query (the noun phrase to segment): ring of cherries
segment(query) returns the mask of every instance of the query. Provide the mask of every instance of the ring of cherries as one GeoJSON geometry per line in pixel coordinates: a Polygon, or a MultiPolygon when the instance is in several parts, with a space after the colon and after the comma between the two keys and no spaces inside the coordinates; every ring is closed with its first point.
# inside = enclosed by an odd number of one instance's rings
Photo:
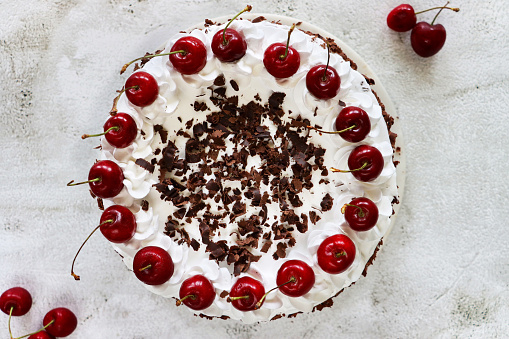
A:
{"type": "Polygon", "coordinates": [[[57,337],[66,337],[73,333],[77,326],[77,319],[73,312],[65,307],[61,307],[50,310],[43,318],[43,327],[37,331],[16,338],[12,335],[11,326],[11,316],[22,316],[28,313],[32,306],[32,296],[27,290],[21,287],[14,287],[5,291],[0,297],[0,308],[5,314],[9,315],[8,326],[11,339],[19,339],[27,337],[30,339],[53,339],[57,337]]]}
{"type": "MultiPolygon", "coordinates": [[[[241,277],[233,284],[227,300],[239,311],[248,311],[260,308],[268,294],[277,288],[288,297],[299,297],[309,292],[315,283],[315,273],[309,265],[302,260],[288,260],[283,263],[277,273],[277,286],[267,292],[260,281],[248,276],[241,277]]],[[[153,76],[146,72],[139,71],[132,74],[127,80],[124,88],[114,100],[112,115],[104,125],[104,133],[92,135],[84,134],[82,138],[103,135],[112,146],[123,149],[133,143],[137,135],[137,127],[133,118],[127,113],[117,113],[116,104],[121,94],[125,92],[128,100],[136,106],[144,107],[152,104],[158,96],[159,88],[153,76]]],[[[148,285],[161,285],[173,276],[174,264],[168,251],[156,246],[145,246],[137,252],[133,261],[133,272],[139,280],[148,285]]],[[[83,246],[98,228],[106,239],[114,243],[123,243],[130,240],[136,232],[136,217],[127,207],[114,205],[107,208],[102,214],[99,225],[95,228],[78,250],[72,264],[71,273],[77,281],[81,278],[73,272],[75,261],[83,246]]],[[[148,55],[134,60],[124,65],[121,74],[135,61],[169,54],[169,61],[178,72],[189,75],[198,72],[205,67],[207,55],[205,45],[195,37],[187,36],[177,40],[169,53],[148,55]]],[[[318,266],[326,273],[337,274],[344,272],[352,265],[356,254],[355,243],[345,234],[337,234],[324,239],[317,251],[318,266]]],[[[91,168],[87,181],[79,183],[69,182],[69,186],[88,183],[92,192],[100,198],[113,198],[124,188],[122,170],[115,162],[108,160],[97,161],[91,168]]],[[[321,133],[338,134],[347,142],[356,143],[363,141],[371,130],[369,115],[359,107],[350,106],[342,109],[335,120],[335,131],[324,131],[311,126],[306,126],[321,133]]],[[[383,156],[377,148],[367,145],[361,145],[354,148],[348,158],[348,170],[331,169],[335,172],[351,172],[356,179],[363,182],[374,181],[381,173],[384,166],[383,156]]],[[[287,43],[275,43],[268,47],[264,54],[263,62],[268,72],[276,78],[286,78],[296,73],[300,65],[300,54],[288,44],[294,25],[289,29],[287,43]]],[[[183,280],[176,305],[184,304],[194,310],[203,310],[212,304],[216,296],[215,288],[210,280],[199,274],[183,280]]],[[[212,39],[212,51],[221,62],[234,62],[244,57],[247,47],[246,42],[240,33],[228,27],[233,20],[244,12],[252,10],[248,6],[228,23],[224,29],[217,32],[212,39]]],[[[327,41],[328,63],[311,68],[306,77],[307,88],[317,99],[330,99],[337,95],[340,85],[340,79],[335,69],[329,65],[330,49],[327,41]]],[[[368,231],[376,225],[378,218],[378,209],[375,203],[364,197],[359,197],[344,205],[341,211],[351,229],[359,232],[368,231]]]]}
{"type": "Polygon", "coordinates": [[[387,16],[387,24],[389,28],[397,32],[406,32],[411,30],[411,45],[416,54],[422,57],[430,57],[438,53],[445,44],[446,36],[446,31],[443,25],[439,24],[433,24],[443,9],[447,9],[458,12],[460,8],[455,8],[447,7],[449,0],[443,7],[435,7],[421,11],[416,13],[411,5],[407,4],[402,4],[394,8],[387,16]],[[417,23],[416,14],[420,14],[431,10],[435,10],[440,9],[430,24],[424,21],[417,23]]]}

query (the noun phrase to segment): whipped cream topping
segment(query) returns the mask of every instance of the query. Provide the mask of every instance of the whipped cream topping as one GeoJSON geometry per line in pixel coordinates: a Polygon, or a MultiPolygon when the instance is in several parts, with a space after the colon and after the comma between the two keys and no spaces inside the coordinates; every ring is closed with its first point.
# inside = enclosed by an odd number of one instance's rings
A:
{"type": "MultiPolygon", "coordinates": [[[[305,78],[309,69],[328,60],[324,41],[298,30],[293,31],[290,43],[300,54],[301,64],[297,73],[288,79],[276,79],[267,72],[262,62],[265,49],[273,43],[286,41],[289,27],[264,21],[256,23],[245,20],[236,20],[230,27],[240,32],[247,41],[246,55],[235,63],[223,63],[214,56],[210,47],[213,35],[226,25],[213,26],[173,35],[165,46],[164,52],[169,52],[175,41],[184,36],[191,35],[201,40],[207,48],[207,64],[198,74],[182,75],[173,68],[167,56],[152,58],[142,69],[154,76],[159,86],[159,96],[152,105],[142,108],[132,105],[123,94],[118,101],[118,111],[130,114],[136,121],[139,132],[133,144],[123,149],[113,148],[103,137],[101,158],[115,161],[124,171],[124,190],[105,204],[121,204],[130,208],[136,214],[137,232],[131,240],[123,244],[113,244],[114,249],[121,255],[127,267],[132,270],[133,257],[140,248],[151,245],[161,247],[169,251],[175,266],[175,273],[169,281],[159,286],[145,286],[154,293],[170,298],[178,298],[181,282],[196,274],[202,274],[211,281],[218,295],[211,307],[201,311],[190,311],[211,316],[226,316],[249,323],[269,320],[279,314],[288,315],[299,311],[308,312],[358,279],[390,225],[393,198],[398,195],[394,165],[392,161],[393,151],[381,108],[364,77],[350,67],[350,63],[337,54],[331,54],[330,65],[335,68],[342,80],[338,95],[330,100],[318,100],[306,89],[305,78]],[[315,225],[310,222],[307,233],[294,232],[295,246],[287,248],[286,257],[275,260],[272,255],[276,251],[275,241],[266,254],[250,247],[252,254],[262,256],[258,262],[252,262],[248,271],[235,278],[231,265],[210,260],[203,244],[197,251],[185,244],[179,244],[164,233],[166,218],[178,209],[163,200],[152,185],[158,182],[159,170],[152,173],[135,164],[136,159],[152,160],[156,149],[164,147],[160,135],[154,132],[154,125],[162,125],[168,133],[168,139],[175,143],[180,155],[184,155],[186,139],[175,136],[178,129],[186,130],[185,123],[192,119],[196,123],[204,121],[211,110],[197,112],[191,107],[195,101],[205,102],[209,108],[214,106],[209,98],[214,79],[222,74],[227,84],[233,79],[238,85],[240,92],[226,85],[226,96],[239,96],[239,105],[246,104],[259,94],[262,105],[274,91],[285,93],[283,123],[300,117],[326,129],[334,130],[334,121],[342,107],[337,103],[342,102],[347,106],[359,106],[368,113],[372,128],[367,138],[360,143],[349,143],[337,135],[320,134],[310,130],[312,143],[325,149],[324,162],[325,167],[347,168],[348,155],[357,145],[366,144],[379,148],[384,158],[384,168],[381,175],[372,182],[360,182],[350,173],[330,173],[326,177],[313,173],[313,188],[301,192],[299,196],[304,205],[294,209],[297,215],[314,209],[321,218],[315,225]],[[302,297],[291,298],[277,290],[270,293],[260,309],[247,312],[238,311],[219,294],[229,290],[238,278],[247,275],[261,281],[267,291],[276,286],[276,274],[283,261],[297,258],[309,264],[315,273],[316,281],[311,291],[302,297]],[[317,264],[316,250],[324,239],[339,232],[348,235],[356,245],[356,257],[354,262],[345,272],[335,275],[326,274],[317,264]],[[357,196],[370,198],[379,208],[378,224],[367,232],[356,232],[350,229],[341,212],[341,207],[357,196]],[[332,196],[334,203],[331,211],[321,212],[321,199],[326,192],[332,196]],[[150,207],[146,211],[141,208],[142,200],[148,201],[150,207]]],[[[232,222],[216,234],[212,240],[226,239],[229,244],[235,244],[236,223],[232,222]]],[[[201,240],[197,220],[193,221],[185,227],[191,238],[201,240]]],[[[280,213],[276,204],[268,204],[269,218],[280,213]]],[[[265,125],[273,138],[277,127],[267,120],[265,125]]],[[[259,159],[250,156],[248,166],[260,167],[259,159]]],[[[236,145],[228,141],[226,153],[230,154],[236,145]]],[[[248,217],[254,207],[247,204],[248,217]]],[[[289,170],[284,175],[291,177],[293,173],[289,170]]],[[[225,183],[234,188],[236,183],[225,183]]]]}

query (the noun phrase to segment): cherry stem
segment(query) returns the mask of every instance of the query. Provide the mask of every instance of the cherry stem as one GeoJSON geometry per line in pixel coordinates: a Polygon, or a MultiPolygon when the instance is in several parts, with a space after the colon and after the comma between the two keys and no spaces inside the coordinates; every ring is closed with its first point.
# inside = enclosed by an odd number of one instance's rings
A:
{"type": "Polygon", "coordinates": [[[174,51],[166,53],[155,54],[151,54],[140,57],[133,60],[125,64],[122,68],[120,72],[120,74],[123,74],[130,65],[135,62],[143,59],[147,59],[155,57],[160,56],[170,55],[179,53],[184,55],[188,53],[184,50],[177,50],[179,51],[174,51]]]}
{"type": "Polygon", "coordinates": [[[351,126],[342,130],[338,131],[324,131],[316,128],[312,126],[306,126],[307,128],[315,130],[321,133],[330,134],[337,134],[342,133],[355,128],[356,126],[355,124],[351,126]]]}
{"type": "Polygon", "coordinates": [[[76,280],[80,280],[80,276],[75,274],[74,271],[74,267],[76,259],[77,259],[78,255],[85,244],[94,233],[103,225],[107,223],[112,223],[115,221],[112,219],[108,219],[97,226],[89,235],[82,244],[76,254],[73,260],[71,270],[71,274],[74,278],[76,280]]]}
{"type": "Polygon", "coordinates": [[[96,137],[104,135],[113,130],[116,131],[117,131],[121,128],[118,126],[112,126],[107,130],[102,133],[96,134],[84,134],[80,137],[83,139],[84,139],[92,137],[96,137]]]}
{"type": "Polygon", "coordinates": [[[414,13],[416,14],[420,14],[429,11],[439,9],[449,9],[455,12],[459,12],[460,10],[460,8],[455,8],[443,6],[444,7],[435,7],[431,8],[421,11],[414,13]]]}
{"type": "Polygon", "coordinates": [[[196,296],[194,294],[190,294],[188,295],[187,295],[181,299],[177,300],[176,302],[176,306],[180,306],[183,302],[184,301],[189,298],[193,299],[191,300],[196,300],[196,296]]]}
{"type": "Polygon", "coordinates": [[[293,282],[296,282],[296,278],[294,276],[290,276],[292,277],[286,282],[280,285],[273,288],[264,294],[260,300],[259,300],[255,306],[255,309],[259,309],[264,301],[267,295],[271,292],[283,286],[293,282]]]}
{"type": "Polygon", "coordinates": [[[291,26],[291,27],[288,33],[288,35],[286,47],[284,55],[280,55],[279,59],[283,60],[287,57],[289,48],[290,37],[292,33],[296,26],[295,23],[291,26]]]}
{"type": "Polygon", "coordinates": [[[249,295],[245,295],[245,296],[232,297],[228,297],[227,301],[229,302],[241,299],[247,299],[251,297],[249,295]]]}
{"type": "Polygon", "coordinates": [[[328,54],[326,67],[324,71],[324,74],[322,80],[323,81],[325,82],[327,79],[327,70],[329,65],[330,59],[330,46],[328,40],[325,40],[327,46],[327,50],[328,54]]]}
{"type": "Polygon", "coordinates": [[[226,31],[229,26],[236,18],[242,14],[242,13],[251,11],[252,7],[253,6],[247,5],[246,8],[245,8],[231,19],[225,27],[223,31],[223,45],[227,45],[228,43],[228,42],[225,35],[226,31]]]}
{"type": "Polygon", "coordinates": [[[121,95],[126,91],[130,89],[134,89],[138,90],[140,87],[137,85],[129,87],[121,89],[123,90],[117,91],[118,95],[114,98],[113,103],[112,109],[110,111],[110,115],[114,116],[117,112],[117,107],[116,107],[121,95]]]}
{"type": "Polygon", "coordinates": [[[68,184],[67,182],[67,186],[73,186],[89,183],[93,182],[97,182],[101,181],[101,178],[99,177],[97,178],[86,181],[77,183],[74,183],[74,180],[71,180],[68,184]]]}
{"type": "Polygon", "coordinates": [[[12,333],[11,335],[11,339],[20,339],[31,336],[32,335],[36,334],[44,330],[56,321],[53,318],[50,322],[40,329],[39,330],[25,335],[15,338],[12,337],[12,333]]]}
{"type": "Polygon", "coordinates": [[[358,216],[362,218],[363,216],[364,218],[365,214],[362,208],[359,206],[351,204],[344,204],[342,209],[341,210],[342,213],[344,214],[347,206],[352,207],[354,207],[358,209],[358,216]]]}
{"type": "Polygon", "coordinates": [[[349,172],[359,171],[365,168],[369,165],[368,162],[365,162],[361,167],[356,169],[350,170],[342,170],[334,168],[331,168],[331,171],[334,172],[348,173],[349,172]]]}
{"type": "Polygon", "coordinates": [[[432,22],[431,21],[431,25],[432,27],[434,23],[438,16],[445,7],[446,9],[446,7],[449,3],[451,1],[448,1],[439,11],[435,16],[432,22]]]}
{"type": "Polygon", "coordinates": [[[152,265],[150,264],[144,267],[139,269],[140,273],[141,272],[148,269],[152,268],[152,265]]]}
{"type": "Polygon", "coordinates": [[[346,254],[346,252],[344,251],[339,252],[335,253],[335,257],[338,258],[342,256],[345,256],[346,254]]]}
{"type": "Polygon", "coordinates": [[[8,328],[10,336],[11,339],[13,338],[11,329],[11,325],[12,311],[14,310],[14,306],[11,306],[9,313],[8,324],[8,328]]]}

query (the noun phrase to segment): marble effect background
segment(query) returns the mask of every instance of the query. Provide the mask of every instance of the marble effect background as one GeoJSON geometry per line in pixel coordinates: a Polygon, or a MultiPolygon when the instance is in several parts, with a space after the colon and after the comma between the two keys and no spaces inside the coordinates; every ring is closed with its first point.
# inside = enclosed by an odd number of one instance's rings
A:
{"type": "MultiPolygon", "coordinates": [[[[412,52],[408,35],[391,32],[384,23],[387,14],[399,0],[363,1],[253,0],[254,11],[289,15],[315,24],[337,36],[356,50],[379,76],[396,105],[405,134],[407,162],[406,191],[400,214],[390,238],[365,278],[336,298],[332,309],[265,324],[246,325],[233,321],[210,321],[194,317],[183,308],[177,309],[172,302],[151,294],[132,276],[104,238],[98,234],[89,241],[76,266],[83,279],[76,283],[68,273],[74,253],[101,216],[85,188],[66,188],[68,180],[84,178],[97,154],[95,141],[81,141],[81,133],[98,131],[111,105],[115,89],[122,87],[126,77],[117,74],[123,63],[154,49],[175,32],[209,18],[233,14],[246,4],[230,0],[165,1],[161,0],[31,0],[25,1],[1,0],[0,5],[0,145],[2,149],[0,179],[2,202],[0,206],[0,291],[20,284],[31,291],[35,302],[29,314],[11,322],[16,336],[39,327],[46,311],[63,305],[74,310],[80,320],[76,332],[68,338],[259,338],[325,338],[330,337],[369,338],[392,337],[405,338],[506,337],[509,332],[509,233],[506,228],[509,202],[509,148],[507,144],[509,89],[509,17],[505,0],[452,2],[461,8],[461,13],[443,12],[438,20],[449,32],[445,48],[435,56],[424,60],[412,52]]],[[[413,1],[416,10],[441,5],[437,1],[413,1]]],[[[0,336],[7,337],[7,316],[0,314],[0,336]]],[[[430,21],[434,14],[428,12],[418,18],[430,21]]]]}

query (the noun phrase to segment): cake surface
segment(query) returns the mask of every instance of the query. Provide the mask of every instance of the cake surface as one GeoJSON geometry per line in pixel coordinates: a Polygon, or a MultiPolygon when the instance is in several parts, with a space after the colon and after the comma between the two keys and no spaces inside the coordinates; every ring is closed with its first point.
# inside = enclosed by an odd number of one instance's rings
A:
{"type": "Polygon", "coordinates": [[[290,24],[298,21],[286,18],[287,25],[260,19],[234,21],[230,27],[242,33],[247,43],[247,54],[235,63],[220,62],[210,49],[211,37],[226,25],[209,22],[202,27],[176,34],[164,46],[167,53],[179,38],[190,35],[202,41],[207,49],[207,64],[198,74],[182,75],[174,69],[167,56],[143,60],[141,70],[150,74],[158,81],[159,93],[154,103],[143,108],[134,105],[122,94],[118,102],[118,111],[131,115],[137,123],[138,133],[133,144],[125,148],[115,148],[103,137],[101,159],[114,160],[122,169],[125,177],[122,192],[105,203],[126,206],[136,215],[137,228],[134,237],[125,243],[112,245],[131,270],[135,253],[147,246],[158,246],[168,251],[174,263],[174,273],[166,283],[146,287],[154,293],[170,298],[179,298],[179,290],[184,280],[196,274],[202,275],[212,282],[216,295],[212,306],[194,313],[215,317],[228,317],[248,322],[263,321],[300,312],[309,312],[353,283],[362,275],[391,227],[395,203],[399,200],[394,157],[394,143],[388,132],[393,122],[370,87],[371,80],[355,70],[356,66],[341,51],[342,46],[331,39],[330,65],[336,69],[341,79],[341,89],[333,99],[317,100],[306,88],[305,77],[310,68],[327,61],[327,49],[321,37],[298,27],[293,33],[289,44],[300,53],[300,67],[296,74],[286,79],[277,79],[268,73],[262,62],[264,52],[270,44],[286,41],[290,24]],[[244,312],[235,309],[227,299],[233,284],[241,277],[248,276],[260,281],[267,291],[276,286],[276,275],[283,262],[293,259],[301,260],[311,267],[315,275],[315,283],[309,292],[299,297],[290,297],[277,290],[269,293],[260,309],[244,312]],[[317,263],[317,249],[326,238],[335,234],[346,234],[355,244],[356,251],[354,263],[341,274],[327,274],[317,263]],[[361,107],[368,115],[372,127],[368,136],[359,143],[348,143],[338,135],[322,134],[306,127],[310,126],[332,131],[338,113],[347,106],[361,107]],[[383,154],[384,166],[380,175],[372,181],[362,183],[350,173],[333,173],[331,167],[347,169],[348,156],[358,145],[371,145],[383,154]],[[364,232],[352,231],[340,209],[355,197],[367,197],[377,204],[379,216],[376,227],[364,232]]]}

